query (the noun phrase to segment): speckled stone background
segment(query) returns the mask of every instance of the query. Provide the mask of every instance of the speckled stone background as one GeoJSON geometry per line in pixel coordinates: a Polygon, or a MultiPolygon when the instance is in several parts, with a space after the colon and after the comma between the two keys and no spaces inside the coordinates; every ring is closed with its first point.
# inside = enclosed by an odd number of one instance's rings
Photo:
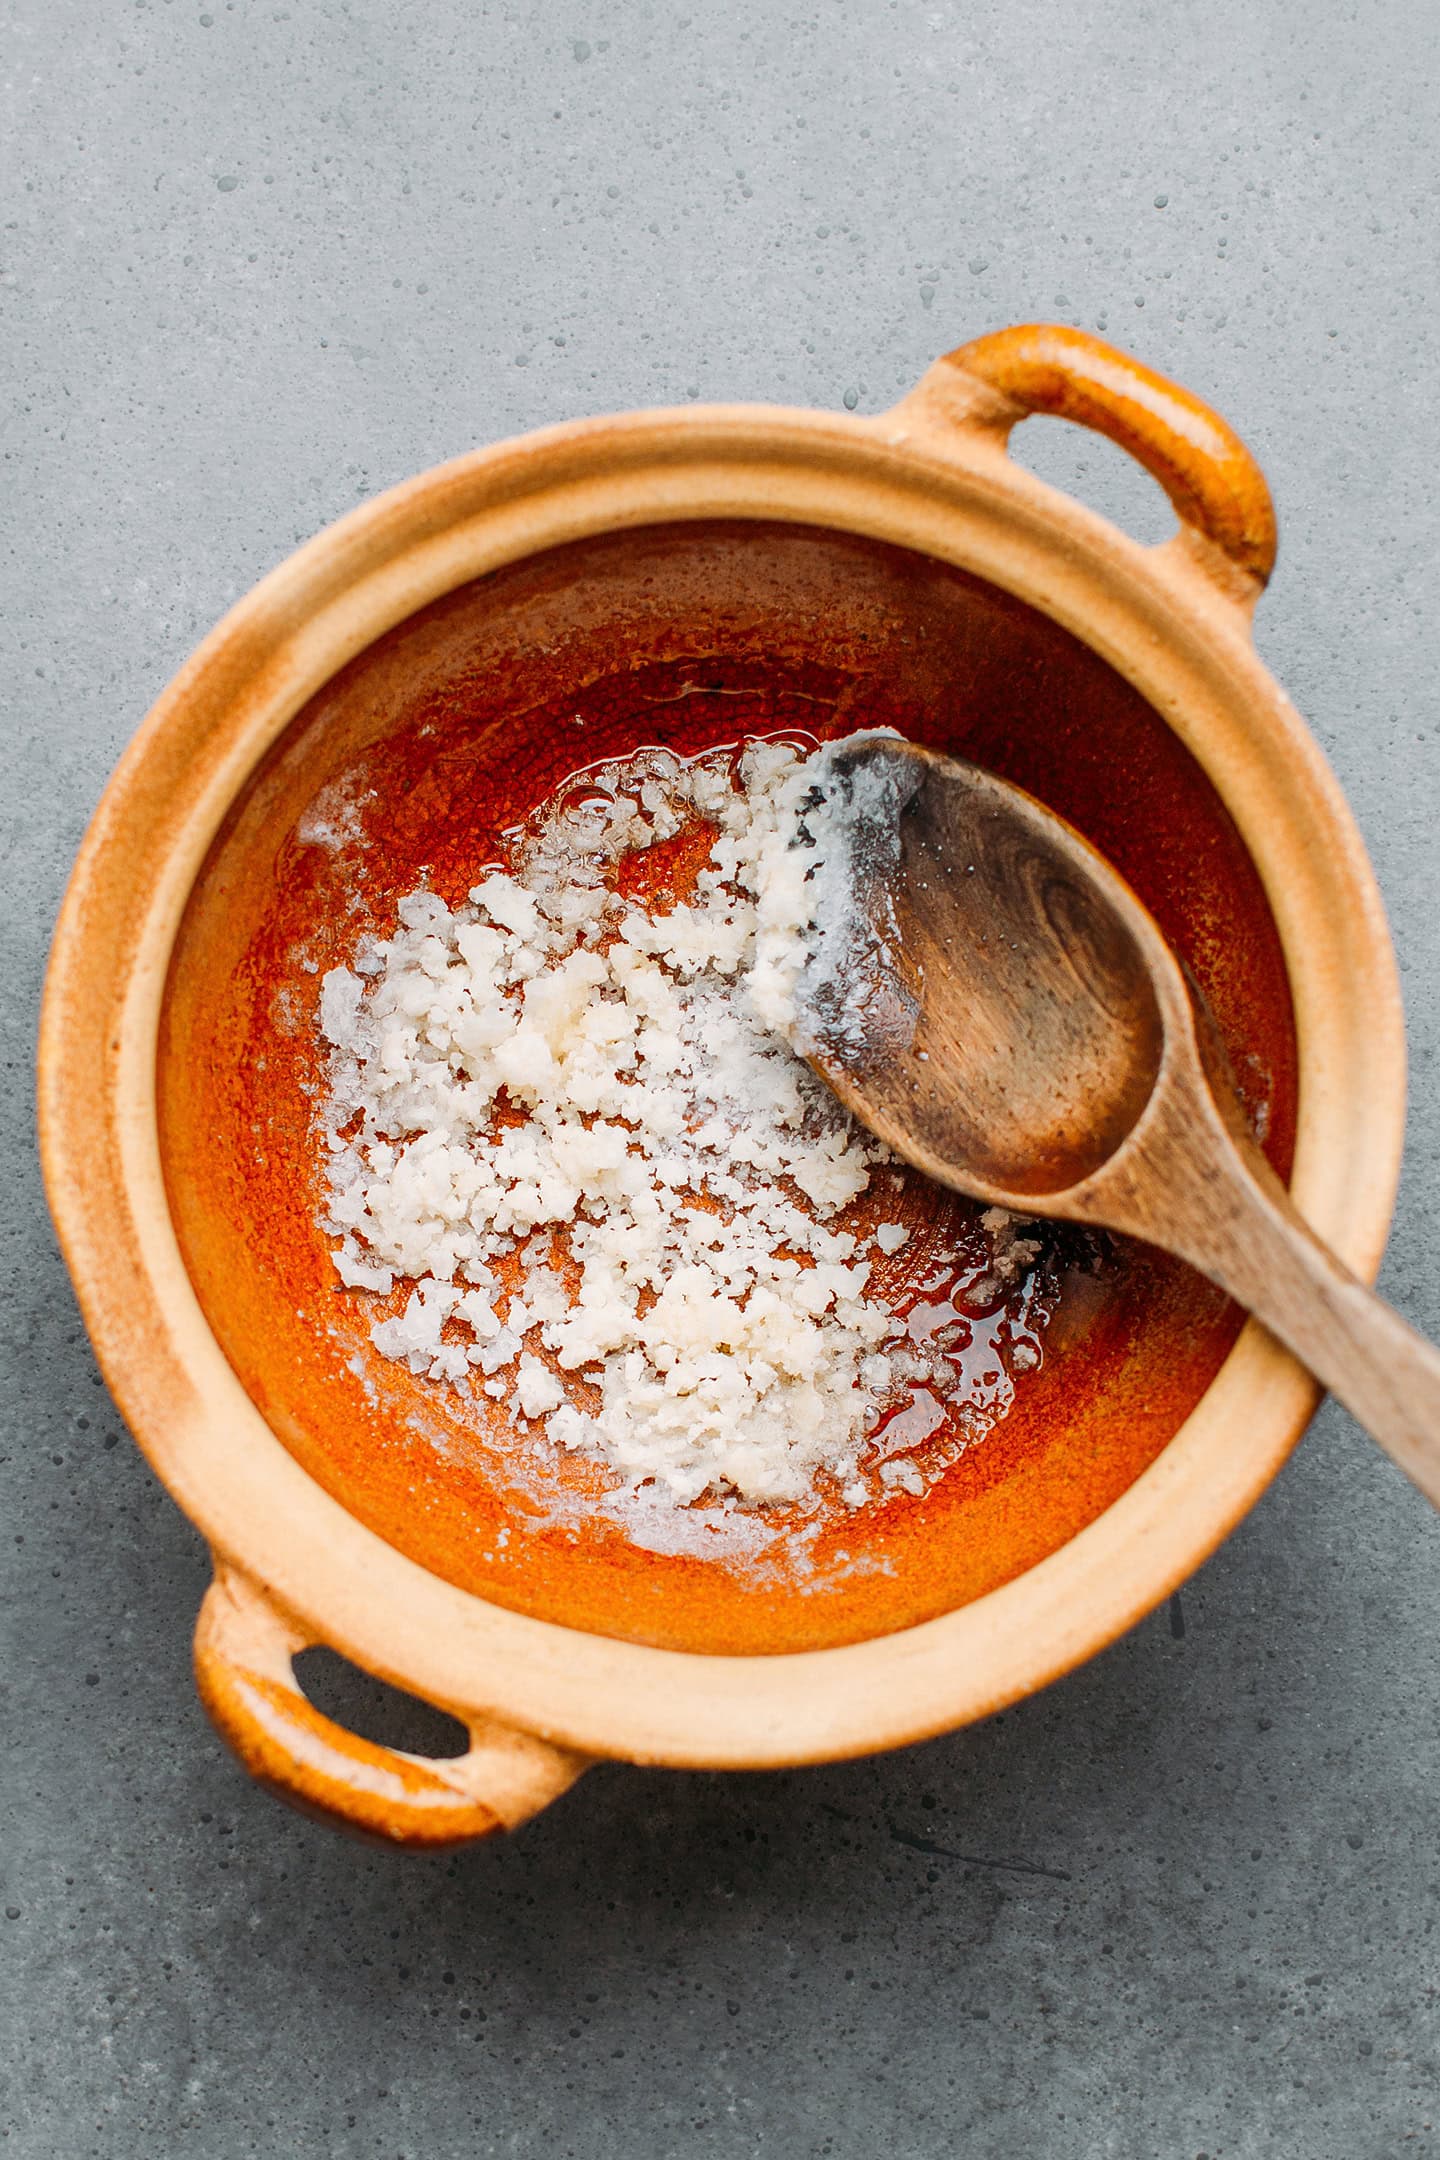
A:
{"type": "MultiPolygon", "coordinates": [[[[776,1777],[598,1771],[509,1845],[421,1863],[348,1846],[251,1790],[202,1720],[187,1663],[206,1555],[125,1436],[96,1376],[44,1215],[30,1129],[33,1022],[51,923],[73,850],[118,751],[191,644],[255,577],[355,499],[476,442],[575,413],[700,396],[885,406],[951,343],[1004,322],[1046,315],[1101,329],[1211,397],[1257,447],[1278,493],[1284,548],[1258,637],[1335,761],[1375,855],[1405,967],[1415,1071],[1408,1169],[1386,1282],[1410,1318],[1440,1331],[1440,1047],[1437,200],[1440,18],[1431,0],[1219,0],[1213,5],[730,0],[724,9],[453,0],[10,0],[3,50],[4,828],[3,1348],[4,1614],[0,2150],[20,2160],[301,2155],[651,2160],[688,2154],[1046,2160],[1383,2160],[1436,2150],[1440,1524],[1340,1413],[1328,1408],[1272,1494],[1176,1602],[1087,1669],[989,1726],[888,1759],[776,1777]]],[[[1166,529],[1159,497],[1106,446],[1044,422],[1023,431],[1021,453],[1150,537],[1166,529]]]]}

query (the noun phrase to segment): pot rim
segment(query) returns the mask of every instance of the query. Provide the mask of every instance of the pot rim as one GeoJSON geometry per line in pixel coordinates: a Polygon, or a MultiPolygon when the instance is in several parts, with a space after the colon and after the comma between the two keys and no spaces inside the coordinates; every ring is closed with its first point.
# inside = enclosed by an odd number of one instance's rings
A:
{"type": "Polygon", "coordinates": [[[1021,468],[939,362],[906,399],[878,419],[757,404],[674,408],[564,423],[444,463],[357,508],[298,550],[229,611],[163,693],[114,772],[83,841],[55,931],[40,1033],[41,1150],[51,1209],[101,1369],[154,1470],[220,1556],[258,1584],[304,1639],[327,1643],[382,1677],[470,1718],[491,1718],[584,1753],[698,1767],[770,1767],[901,1745],[974,1720],[1058,1677],[1125,1631],[1197,1567],[1260,1496],[1296,1443],[1319,1395],[1311,1379],[1251,1321],[1195,1410],[1151,1467],[1098,1519],[1030,1571],[965,1607],[900,1632],[826,1650],[726,1658],[652,1647],[525,1616],[453,1587],[368,1530],[299,1466],[246,1395],[209,1328],[185,1270],[166,1203],[155,1116],[155,1044],[170,951],[192,884],[227,807],[286,724],[337,669],[401,619],[489,569],[607,529],[721,517],[794,522],[865,534],[959,565],[1054,617],[1126,676],[1196,755],[1234,816],[1276,916],[1295,1007],[1301,1083],[1293,1197],[1314,1226],[1366,1281],[1379,1266],[1398,1179],[1404,1112],[1404,1040],[1395,960],[1374,874],[1325,756],[1253,650],[1248,621],[1255,590],[1191,530],[1148,548],[1021,468]]]}

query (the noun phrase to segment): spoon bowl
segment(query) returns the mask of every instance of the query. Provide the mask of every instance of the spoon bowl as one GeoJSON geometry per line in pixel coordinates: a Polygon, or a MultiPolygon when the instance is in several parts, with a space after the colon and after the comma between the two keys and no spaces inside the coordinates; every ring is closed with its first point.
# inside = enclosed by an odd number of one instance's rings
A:
{"type": "Polygon", "coordinates": [[[1089,842],[1021,790],[961,760],[877,736],[833,754],[836,787],[853,799],[856,782],[881,769],[898,810],[898,850],[892,864],[865,849],[858,864],[862,911],[885,930],[881,977],[894,973],[894,1007],[914,1016],[910,1031],[868,1029],[854,1038],[827,1029],[823,1012],[806,1015],[813,1061],[851,1108],[884,1139],[929,1174],[992,1202],[1065,1215],[1064,1193],[1099,1172],[1141,1118],[1161,1069],[1167,1032],[1157,978],[1176,968],[1150,915],[1089,842]]]}

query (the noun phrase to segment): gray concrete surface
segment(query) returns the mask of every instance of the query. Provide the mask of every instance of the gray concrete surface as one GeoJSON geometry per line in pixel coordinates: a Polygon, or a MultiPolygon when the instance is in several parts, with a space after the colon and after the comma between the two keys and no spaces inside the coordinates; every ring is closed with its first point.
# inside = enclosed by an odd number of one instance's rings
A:
{"type": "MultiPolygon", "coordinates": [[[[364,494],[475,442],[570,414],[699,395],[886,405],[947,344],[1037,314],[1097,326],[1215,398],[1267,462],[1282,510],[1283,564],[1261,614],[1261,644],[1332,754],[1376,857],[1407,974],[1415,1079],[1410,1155],[1387,1287],[1416,1323],[1440,1331],[1440,1002],[1436,232],[1439,18],[1430,0],[1222,0],[1205,8],[1095,0],[726,6],[271,0],[11,0],[3,27],[4,599],[4,930],[17,981],[3,1003],[4,1723],[0,2151],[29,2160],[106,2155],[567,2156],[972,2156],[984,2160],[1379,2160],[1436,2150],[1440,1526],[1333,1409],[1268,1498],[1182,1596],[1087,1670],[989,1726],[892,1758],[789,1776],[719,1778],[602,1770],[508,1846],[425,1864],[347,1846],[252,1791],[208,1731],[188,1679],[188,1631],[207,1573],[200,1544],[141,1463],[99,1384],[45,1220],[31,1142],[32,1023],[52,917],[74,847],[110,767],[154,694],[221,609],[296,542],[364,494]]],[[[1147,533],[1163,528],[1151,489],[1093,441],[1037,426],[1025,454],[1147,533]]]]}

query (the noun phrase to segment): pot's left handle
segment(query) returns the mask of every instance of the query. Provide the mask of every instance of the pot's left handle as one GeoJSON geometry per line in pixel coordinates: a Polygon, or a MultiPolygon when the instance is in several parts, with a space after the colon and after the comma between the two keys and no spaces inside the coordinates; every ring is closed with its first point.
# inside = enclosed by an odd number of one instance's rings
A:
{"type": "Polygon", "coordinates": [[[465,1755],[452,1760],[424,1759],[361,1739],[315,1709],[295,1682],[292,1660],[314,1640],[283,1613],[251,1578],[217,1556],[215,1577],[201,1607],[193,1649],[199,1696],[216,1727],[253,1777],[300,1810],[356,1835],[412,1849],[444,1848],[515,1828],[565,1791],[588,1765],[588,1759],[511,1728],[468,1720],[473,1745],[465,1755]]]}

